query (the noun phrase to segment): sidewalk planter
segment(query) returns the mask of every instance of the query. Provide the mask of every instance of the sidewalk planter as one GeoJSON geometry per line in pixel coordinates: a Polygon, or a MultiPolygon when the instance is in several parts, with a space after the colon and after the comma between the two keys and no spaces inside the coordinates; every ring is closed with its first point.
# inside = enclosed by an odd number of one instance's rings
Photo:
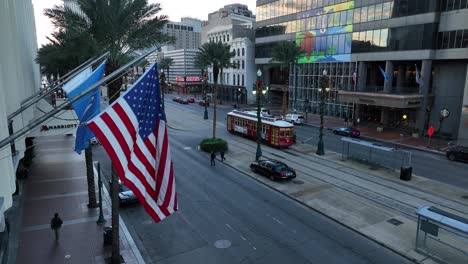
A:
{"type": "Polygon", "coordinates": [[[227,151],[228,149],[228,144],[225,140],[218,138],[212,139],[214,138],[205,138],[207,139],[203,139],[200,144],[200,148],[201,150],[209,153],[214,152],[227,151]]]}

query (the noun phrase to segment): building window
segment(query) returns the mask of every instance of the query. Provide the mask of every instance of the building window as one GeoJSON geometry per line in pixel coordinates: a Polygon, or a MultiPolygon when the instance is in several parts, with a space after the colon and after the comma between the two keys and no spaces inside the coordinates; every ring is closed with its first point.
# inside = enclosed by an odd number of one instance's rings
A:
{"type": "Polygon", "coordinates": [[[227,40],[229,43],[230,38],[229,33],[227,36],[227,40]]]}
{"type": "Polygon", "coordinates": [[[237,49],[237,56],[240,56],[240,49],[237,49]]]}
{"type": "Polygon", "coordinates": [[[245,69],[245,62],[246,61],[242,60],[242,69],[245,69]]]}
{"type": "Polygon", "coordinates": [[[242,76],[242,86],[244,86],[244,73],[242,76]]]}
{"type": "Polygon", "coordinates": [[[226,42],[226,35],[223,35],[223,42],[226,42]]]}
{"type": "Polygon", "coordinates": [[[242,48],[242,56],[245,56],[245,48],[242,48]]]}
{"type": "Polygon", "coordinates": [[[237,85],[240,85],[240,76],[238,73],[237,78],[237,85]]]}

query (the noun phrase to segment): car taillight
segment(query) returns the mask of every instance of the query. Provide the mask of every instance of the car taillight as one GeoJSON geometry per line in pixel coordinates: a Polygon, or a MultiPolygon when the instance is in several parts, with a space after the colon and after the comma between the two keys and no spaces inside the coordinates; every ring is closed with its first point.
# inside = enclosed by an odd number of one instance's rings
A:
{"type": "Polygon", "coordinates": [[[280,176],[285,177],[285,173],[281,172],[280,175],[280,176]]]}

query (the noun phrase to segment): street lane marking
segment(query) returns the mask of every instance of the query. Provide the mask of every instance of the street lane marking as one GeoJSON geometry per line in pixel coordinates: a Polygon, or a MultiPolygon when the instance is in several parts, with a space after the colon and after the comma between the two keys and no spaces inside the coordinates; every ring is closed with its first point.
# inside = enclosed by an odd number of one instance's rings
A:
{"type": "Polygon", "coordinates": [[[245,241],[247,241],[247,239],[241,235],[239,236],[245,241]]]}
{"type": "Polygon", "coordinates": [[[191,147],[184,147],[185,150],[189,150],[193,148],[191,147]]]}

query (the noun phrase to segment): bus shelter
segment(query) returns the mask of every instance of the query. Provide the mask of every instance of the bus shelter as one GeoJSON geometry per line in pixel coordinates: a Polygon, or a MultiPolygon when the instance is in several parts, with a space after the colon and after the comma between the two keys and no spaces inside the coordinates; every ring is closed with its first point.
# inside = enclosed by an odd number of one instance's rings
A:
{"type": "Polygon", "coordinates": [[[439,262],[446,263],[453,263],[468,264],[468,219],[463,217],[437,208],[432,206],[423,206],[417,210],[418,221],[416,235],[416,245],[415,250],[418,252],[428,256],[439,262]]]}
{"type": "Polygon", "coordinates": [[[342,158],[345,159],[351,158],[364,161],[387,168],[396,170],[402,168],[411,168],[411,152],[398,149],[390,147],[383,146],[379,144],[353,138],[343,137],[341,138],[342,144],[342,158]]]}

